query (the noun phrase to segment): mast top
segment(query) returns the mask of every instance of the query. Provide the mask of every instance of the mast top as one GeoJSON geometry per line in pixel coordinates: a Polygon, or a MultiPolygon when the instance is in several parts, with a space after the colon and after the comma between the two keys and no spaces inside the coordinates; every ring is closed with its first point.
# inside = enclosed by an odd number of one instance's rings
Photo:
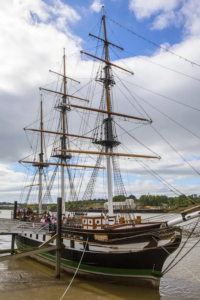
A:
{"type": "Polygon", "coordinates": [[[105,16],[104,9],[104,5],[102,5],[102,12],[103,18],[105,16]]]}

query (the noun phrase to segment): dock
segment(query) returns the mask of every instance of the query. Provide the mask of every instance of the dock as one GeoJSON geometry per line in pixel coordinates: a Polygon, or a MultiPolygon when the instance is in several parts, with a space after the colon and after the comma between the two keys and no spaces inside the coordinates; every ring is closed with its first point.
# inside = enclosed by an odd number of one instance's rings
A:
{"type": "Polygon", "coordinates": [[[49,224],[36,223],[32,222],[26,222],[15,219],[4,219],[0,218],[0,235],[8,234],[24,234],[22,233],[35,234],[39,233],[42,234],[47,234],[49,231],[49,224]]]}
{"type": "Polygon", "coordinates": [[[61,250],[66,249],[62,242],[61,233],[61,218],[62,214],[61,209],[62,198],[57,198],[57,220],[56,233],[38,247],[28,247],[28,249],[19,250],[15,248],[15,239],[16,235],[25,234],[44,234],[42,235],[52,234],[49,229],[49,224],[22,221],[17,219],[17,201],[14,202],[14,206],[13,219],[8,219],[0,218],[0,235],[11,235],[12,237],[11,244],[11,248],[2,250],[0,254],[5,254],[7,253],[11,255],[5,255],[0,257],[0,262],[8,260],[18,259],[27,256],[32,256],[43,252],[47,252],[55,250],[56,254],[55,277],[60,279],[61,263],[61,250]],[[48,245],[56,238],[56,246],[48,245]]]}

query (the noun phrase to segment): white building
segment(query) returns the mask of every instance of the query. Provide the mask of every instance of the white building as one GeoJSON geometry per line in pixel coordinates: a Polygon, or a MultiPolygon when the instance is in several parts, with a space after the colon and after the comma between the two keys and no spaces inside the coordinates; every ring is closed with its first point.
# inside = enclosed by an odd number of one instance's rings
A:
{"type": "MultiPolygon", "coordinates": [[[[113,208],[116,209],[135,209],[136,207],[136,205],[133,199],[126,199],[125,201],[119,202],[113,202],[113,208]]],[[[108,202],[104,203],[104,208],[107,209],[108,209],[108,202]]]]}

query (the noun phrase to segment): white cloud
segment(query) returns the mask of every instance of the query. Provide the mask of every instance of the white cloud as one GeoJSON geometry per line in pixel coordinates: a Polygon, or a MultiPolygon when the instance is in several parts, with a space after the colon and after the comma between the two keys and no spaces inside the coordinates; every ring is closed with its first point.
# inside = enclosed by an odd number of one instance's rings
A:
{"type": "Polygon", "coordinates": [[[0,153],[1,160],[8,162],[21,158],[27,151],[27,144],[22,133],[22,129],[28,124],[32,122],[35,118],[31,111],[36,109],[39,98],[38,87],[46,83],[47,71],[52,66],[59,60],[63,52],[63,47],[66,47],[66,53],[72,50],[79,51],[81,40],[79,37],[72,35],[67,26],[69,22],[76,22],[80,18],[76,12],[71,8],[59,1],[52,1],[50,6],[39,0],[17,0],[13,1],[9,0],[0,2],[0,60],[3,62],[0,71],[1,82],[0,83],[1,107],[0,117],[1,121],[0,134],[4,142],[1,146],[0,153]],[[21,150],[17,147],[13,156],[13,144],[23,146],[21,150]]]}
{"type": "Polygon", "coordinates": [[[178,5],[180,1],[181,0],[147,0],[149,1],[143,0],[130,0],[129,5],[129,9],[134,11],[135,15],[136,15],[137,19],[148,18],[153,14],[157,14],[159,12],[168,12],[176,8],[178,5]]]}
{"type": "Polygon", "coordinates": [[[91,9],[92,10],[96,12],[100,12],[101,9],[103,4],[102,5],[101,0],[94,0],[94,1],[90,7],[91,9]]]}
{"type": "Polygon", "coordinates": [[[152,0],[148,1],[142,0],[130,0],[129,5],[129,9],[133,11],[138,19],[150,18],[152,16],[156,16],[151,25],[150,24],[151,29],[163,30],[165,28],[172,26],[178,27],[183,26],[185,34],[194,35],[199,34],[200,20],[200,4],[198,0],[190,0],[186,1],[176,0],[162,0],[164,1],[156,0],[152,0]]]}
{"type": "Polygon", "coordinates": [[[188,35],[197,36],[195,35],[200,35],[200,2],[197,0],[188,0],[190,1],[185,1],[184,4],[180,10],[180,15],[182,16],[183,20],[184,27],[185,29],[185,33],[188,35]]]}
{"type": "Polygon", "coordinates": [[[25,174],[21,172],[17,172],[12,170],[13,166],[11,164],[10,166],[6,164],[0,164],[0,179],[1,183],[0,192],[0,201],[5,202],[9,202],[9,201],[13,202],[14,200],[18,200],[20,192],[21,192],[22,184],[23,179],[25,178],[25,174]]]}
{"type": "MultiPolygon", "coordinates": [[[[77,22],[79,18],[76,12],[72,13],[71,8],[58,1],[48,5],[39,0],[25,1],[1,1],[0,6],[0,43],[1,47],[0,58],[2,62],[0,73],[1,80],[0,85],[1,104],[0,117],[1,123],[0,130],[1,140],[0,157],[2,162],[14,162],[29,154],[29,144],[22,132],[22,128],[33,122],[36,118],[39,101],[38,87],[56,80],[55,77],[50,77],[46,83],[47,71],[52,68],[57,72],[60,65],[56,65],[62,54],[62,49],[65,45],[66,52],[78,52],[81,46],[81,39],[71,33],[68,22],[77,22]]],[[[120,60],[113,62],[125,68],[124,62],[136,74],[132,77],[126,78],[126,80],[195,107],[199,108],[199,82],[166,70],[135,57],[120,60]]],[[[145,126],[132,132],[134,137],[163,157],[159,163],[146,162],[149,166],[164,178],[174,183],[180,191],[191,194],[199,191],[198,176],[149,126],[145,126]],[[181,181],[194,179],[195,183],[183,185],[181,181]]],[[[199,145],[199,140],[149,106],[136,96],[136,98],[153,120],[153,126],[200,172],[199,145]]],[[[181,106],[161,97],[140,89],[126,82],[127,88],[187,128],[199,135],[199,112],[181,106]]],[[[182,15],[186,17],[188,34],[180,44],[170,46],[166,44],[168,49],[192,60],[199,62],[198,50],[200,46],[198,19],[198,7],[194,13],[195,6],[190,2],[182,8],[182,15]]],[[[167,189],[151,179],[151,175],[136,162],[119,160],[125,177],[127,173],[137,179],[130,182],[132,193],[142,194],[147,192],[154,193],[164,193],[167,189]]],[[[20,193],[22,173],[13,171],[13,167],[7,165],[0,169],[0,178],[2,183],[1,198],[2,202],[6,197],[14,200],[14,196],[20,193]]],[[[150,57],[144,57],[151,61],[199,78],[199,69],[163,51],[157,51],[150,57]]],[[[76,64],[77,60],[72,56],[67,67],[68,76],[82,78],[82,86],[88,82],[94,64],[94,75],[100,65],[91,61],[81,60],[76,64]]],[[[119,84],[115,87],[114,98],[114,111],[138,116],[138,112],[125,98],[118,89],[123,87],[119,84]]],[[[118,138],[134,153],[149,154],[149,150],[145,149],[126,134],[118,138]]],[[[79,115],[74,110],[69,117],[70,122],[69,131],[78,135],[79,115]]],[[[143,13],[138,11],[139,16],[147,16],[155,11],[170,13],[169,7],[159,6],[155,0],[157,10],[149,8],[143,13]]],[[[98,108],[100,97],[100,87],[97,86],[94,92],[95,97],[91,97],[91,106],[98,108]]],[[[101,179],[97,186],[95,197],[104,196],[105,187],[101,179]]],[[[44,105],[50,110],[54,99],[44,94],[44,105]]],[[[115,120],[127,130],[134,128],[134,123],[115,120]]],[[[165,27],[170,21],[160,20],[155,26],[160,29],[165,27]]],[[[134,105],[138,105],[124,88],[124,93],[134,105]]],[[[121,78],[127,76],[113,68],[113,72],[121,78]]],[[[89,171],[84,178],[82,188],[86,186],[89,176],[89,171]]],[[[79,96],[84,97],[89,91],[85,88],[79,96]]],[[[90,114],[91,128],[92,129],[94,114],[90,114]]],[[[94,161],[89,159],[88,164],[94,165],[94,161]]],[[[48,122],[45,118],[45,128],[47,129],[48,122]]],[[[119,152],[125,152],[124,148],[119,148],[119,152]]],[[[169,1],[171,7],[176,5],[169,1]]],[[[117,128],[119,134],[124,132],[117,128]]],[[[28,137],[32,141],[33,135],[28,137]]],[[[88,144],[84,143],[86,150],[88,144]]],[[[56,186],[60,184],[56,181],[56,186]]],[[[55,196],[57,192],[55,187],[55,196]]],[[[116,78],[116,82],[120,81],[116,78]]]]}
{"type": "Polygon", "coordinates": [[[161,30],[171,25],[174,25],[178,27],[180,23],[180,19],[178,14],[177,14],[173,11],[169,11],[171,12],[164,13],[157,16],[154,21],[151,27],[151,29],[156,29],[161,30]]]}

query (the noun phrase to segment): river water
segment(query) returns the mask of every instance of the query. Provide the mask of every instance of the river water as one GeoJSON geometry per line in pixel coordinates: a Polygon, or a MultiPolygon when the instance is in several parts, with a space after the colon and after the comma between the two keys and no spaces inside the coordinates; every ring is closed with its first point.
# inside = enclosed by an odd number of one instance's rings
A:
{"type": "MultiPolygon", "coordinates": [[[[94,298],[98,300],[155,300],[159,299],[166,300],[184,300],[188,299],[195,300],[200,300],[200,254],[199,256],[200,242],[186,257],[182,262],[175,267],[161,279],[161,283],[159,291],[143,288],[104,283],[92,282],[76,278],[63,299],[74,300],[94,300],[94,298]]],[[[37,300],[60,300],[72,277],[65,274],[61,274],[61,279],[54,279],[55,271],[38,263],[29,258],[24,258],[11,261],[0,262],[0,300],[20,300],[24,299],[37,300]]],[[[0,249],[6,249],[10,248],[11,240],[11,236],[0,236],[0,249]]],[[[2,210],[0,214],[0,218],[9,218],[12,211],[2,210]]],[[[192,238],[185,251],[189,250],[197,240],[192,238]]],[[[171,260],[171,256],[166,262],[164,268],[168,265],[171,260]]],[[[142,218],[146,218],[147,214],[141,214],[142,218]]]]}

